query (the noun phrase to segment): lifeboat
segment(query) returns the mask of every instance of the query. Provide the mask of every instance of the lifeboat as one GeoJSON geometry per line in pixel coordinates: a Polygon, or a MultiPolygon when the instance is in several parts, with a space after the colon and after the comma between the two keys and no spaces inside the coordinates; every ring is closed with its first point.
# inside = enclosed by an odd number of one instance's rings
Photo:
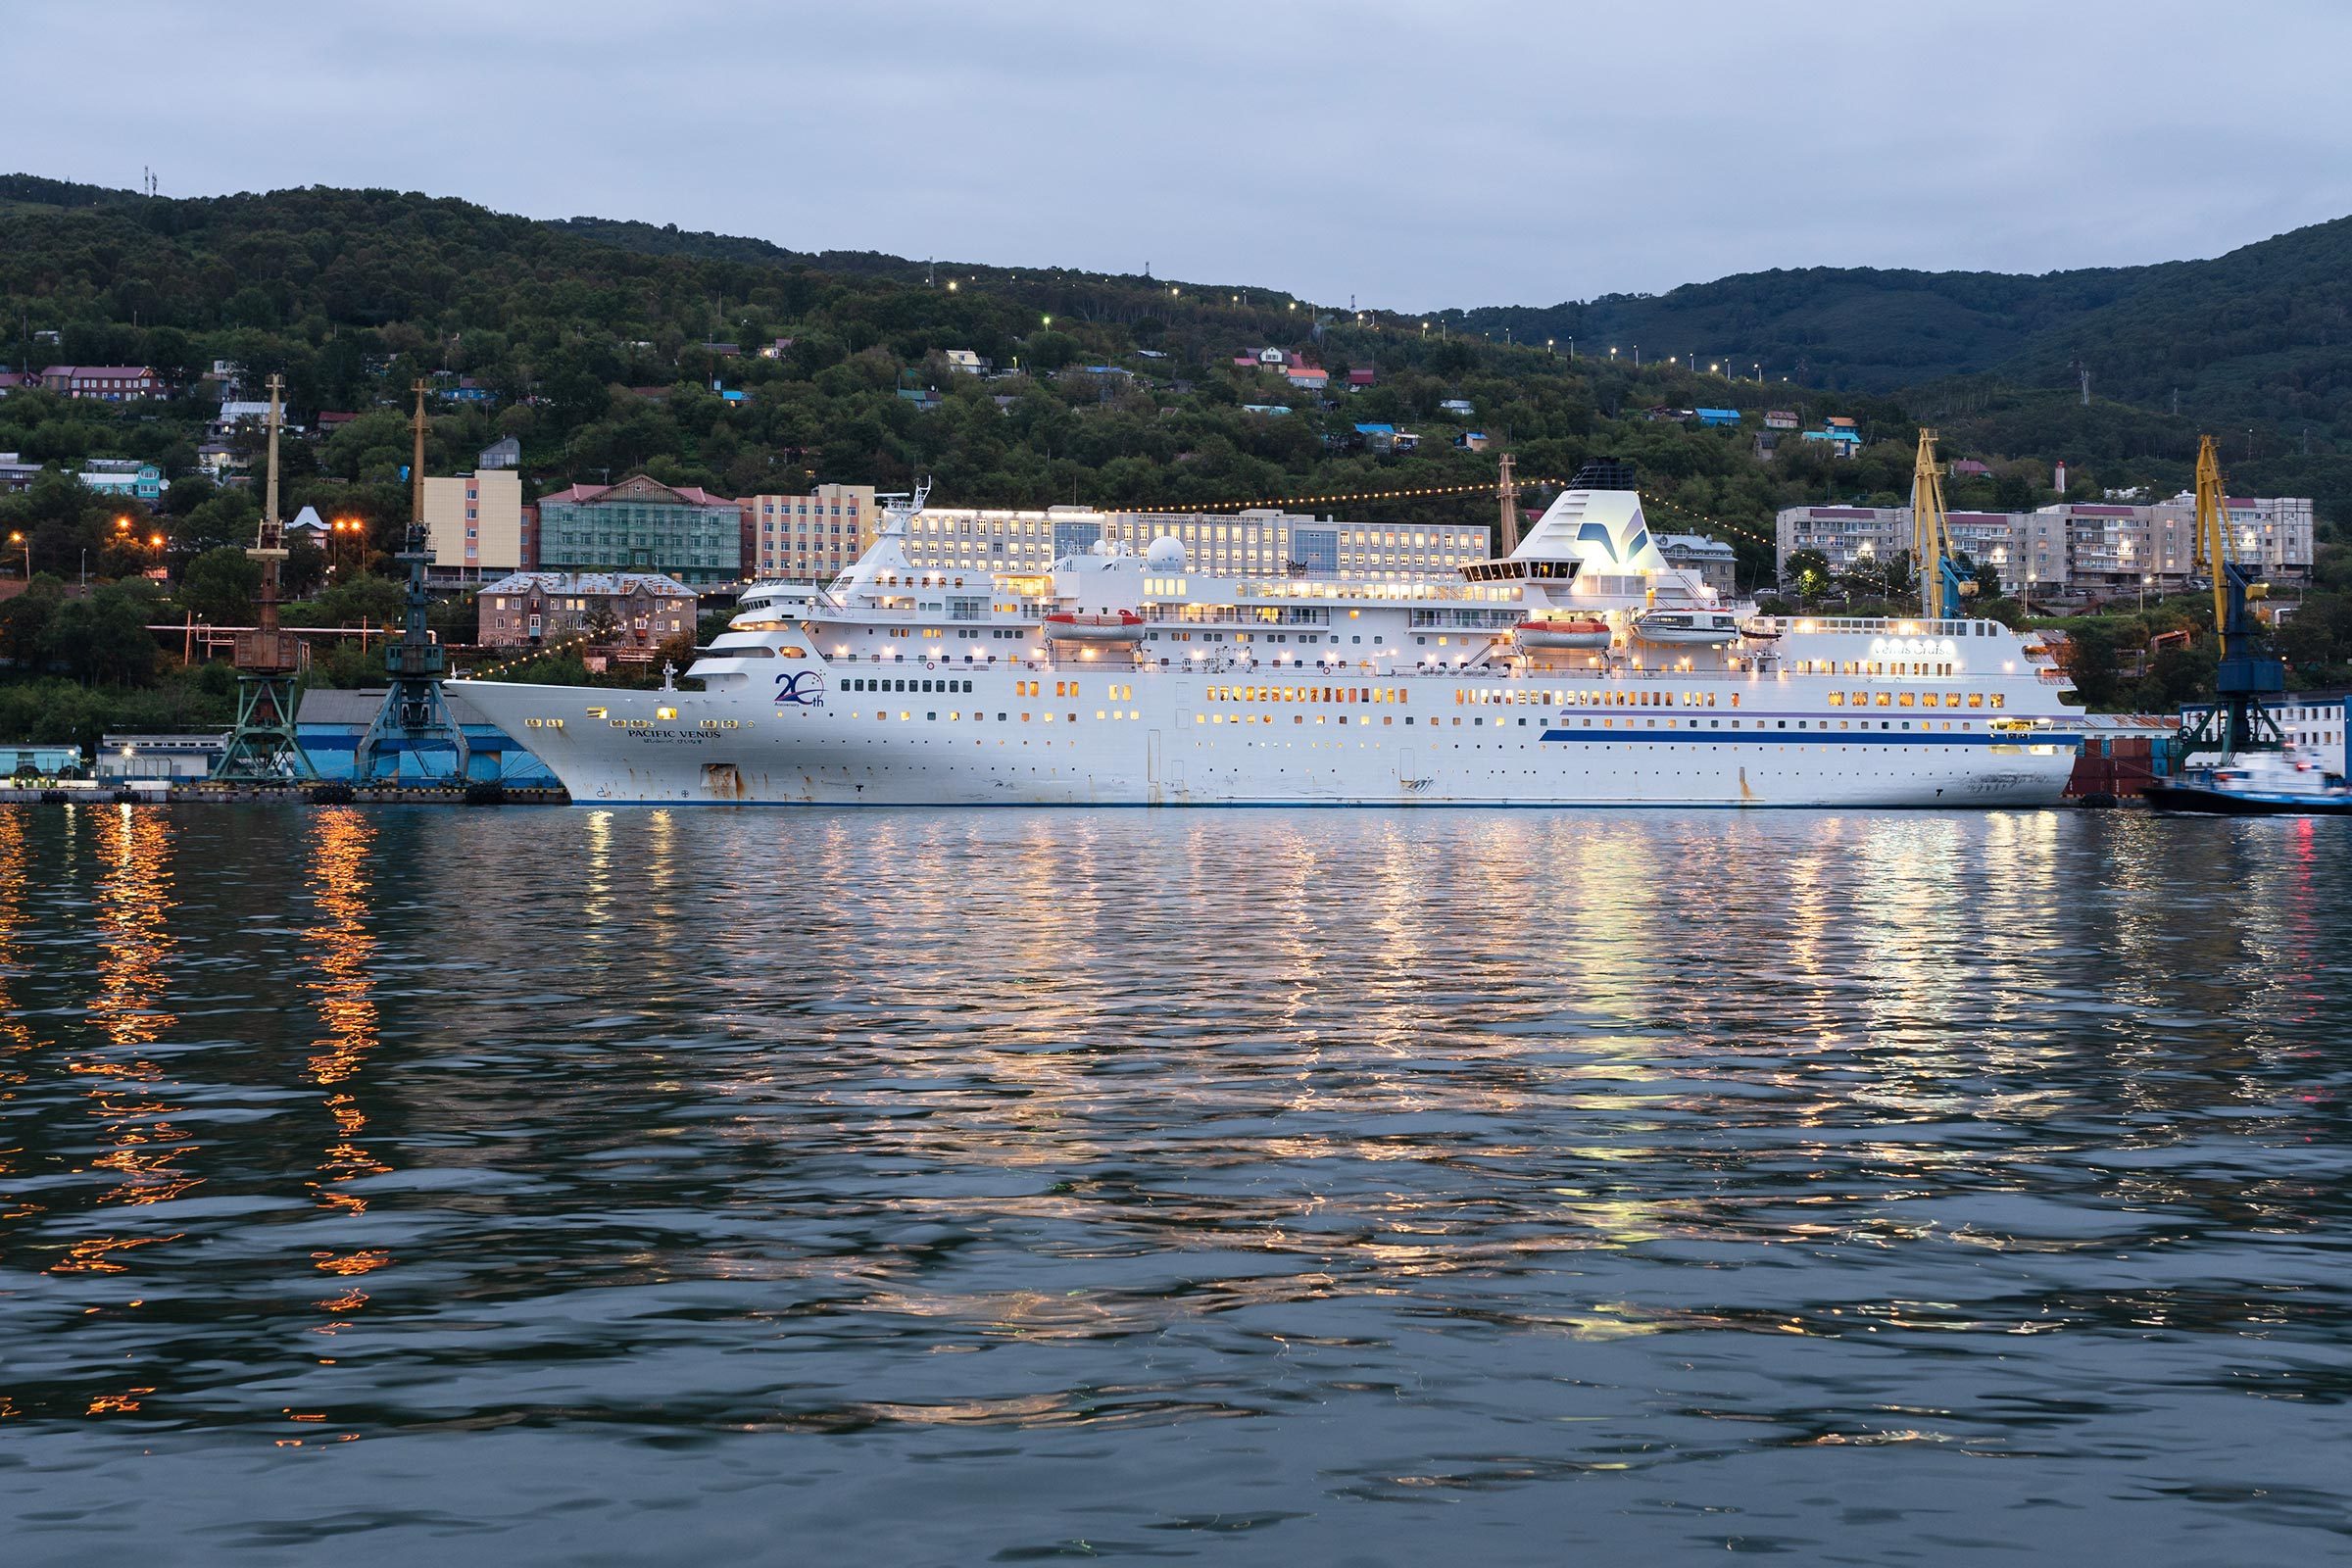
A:
{"type": "Polygon", "coordinates": [[[1559,619],[1530,619],[1519,622],[1513,628],[1514,639],[1523,647],[1540,650],[1584,650],[1608,648],[1612,641],[1612,634],[1605,621],[1591,616],[1559,619]]]}
{"type": "Polygon", "coordinates": [[[1145,620],[1139,612],[1122,611],[1117,612],[1099,614],[1064,612],[1049,614],[1043,618],[1044,633],[1049,640],[1099,643],[1130,643],[1140,641],[1145,620]]]}
{"type": "Polygon", "coordinates": [[[1653,611],[1638,617],[1634,623],[1634,633],[1639,639],[1655,644],[1682,646],[1722,646],[1734,641],[1740,634],[1737,618],[1729,613],[1705,611],[1653,611]]]}

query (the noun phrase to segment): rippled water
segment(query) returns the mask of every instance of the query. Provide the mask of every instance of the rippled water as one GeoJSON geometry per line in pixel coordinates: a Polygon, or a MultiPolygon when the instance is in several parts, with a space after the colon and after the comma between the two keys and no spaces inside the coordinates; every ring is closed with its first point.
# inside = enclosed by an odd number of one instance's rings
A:
{"type": "Polygon", "coordinates": [[[1645,1562],[1744,1549],[1816,1562],[2303,1562],[2352,1556],[2347,1253],[2351,823],[2167,822],[2120,813],[855,812],[0,808],[0,1507],[7,1562],[967,1562],[1081,1555],[1235,1563],[1645,1562]]]}

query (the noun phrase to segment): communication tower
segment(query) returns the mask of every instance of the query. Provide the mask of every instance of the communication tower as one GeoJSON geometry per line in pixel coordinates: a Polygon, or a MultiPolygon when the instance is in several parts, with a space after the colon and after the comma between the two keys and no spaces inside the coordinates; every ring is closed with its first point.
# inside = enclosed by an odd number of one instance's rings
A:
{"type": "Polygon", "coordinates": [[[299,741],[295,718],[300,640],[279,630],[281,565],[288,554],[278,511],[278,462],[282,378],[274,373],[268,380],[267,473],[264,509],[257,545],[246,553],[262,565],[258,627],[234,634],[233,653],[239,687],[237,716],[211,777],[225,782],[279,785],[316,779],[316,769],[299,741]]]}
{"type": "Polygon", "coordinates": [[[398,778],[400,753],[405,750],[429,773],[426,757],[447,746],[450,756],[449,782],[465,782],[469,757],[464,731],[451,715],[441,682],[445,654],[428,630],[425,573],[432,557],[424,507],[425,381],[414,382],[412,511],[403,550],[395,557],[408,570],[402,635],[384,646],[388,687],[383,704],[354,750],[354,782],[398,778]]]}

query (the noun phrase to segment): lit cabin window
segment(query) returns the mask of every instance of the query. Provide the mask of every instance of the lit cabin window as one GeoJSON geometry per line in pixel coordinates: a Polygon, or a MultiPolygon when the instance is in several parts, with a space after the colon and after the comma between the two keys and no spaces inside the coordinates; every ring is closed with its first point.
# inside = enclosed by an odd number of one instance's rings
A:
{"type": "Polygon", "coordinates": [[[787,660],[805,660],[808,656],[807,649],[795,646],[784,646],[776,650],[776,657],[787,660]]]}
{"type": "Polygon", "coordinates": [[[657,709],[657,718],[663,720],[674,720],[678,715],[678,710],[673,707],[663,706],[657,709]]]}

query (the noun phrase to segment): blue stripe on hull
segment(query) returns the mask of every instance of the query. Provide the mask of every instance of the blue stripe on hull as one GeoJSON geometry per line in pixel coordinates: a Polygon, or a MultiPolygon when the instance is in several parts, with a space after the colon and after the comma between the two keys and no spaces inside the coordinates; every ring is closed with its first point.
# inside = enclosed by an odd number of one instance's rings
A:
{"type": "Polygon", "coordinates": [[[1919,732],[1738,731],[1638,731],[1599,729],[1546,729],[1540,738],[1545,742],[1592,741],[1599,742],[1700,742],[1738,745],[1754,743],[2004,746],[2045,745],[2078,748],[2083,743],[2081,735],[2037,734],[2026,737],[1934,734],[1919,732]]]}

